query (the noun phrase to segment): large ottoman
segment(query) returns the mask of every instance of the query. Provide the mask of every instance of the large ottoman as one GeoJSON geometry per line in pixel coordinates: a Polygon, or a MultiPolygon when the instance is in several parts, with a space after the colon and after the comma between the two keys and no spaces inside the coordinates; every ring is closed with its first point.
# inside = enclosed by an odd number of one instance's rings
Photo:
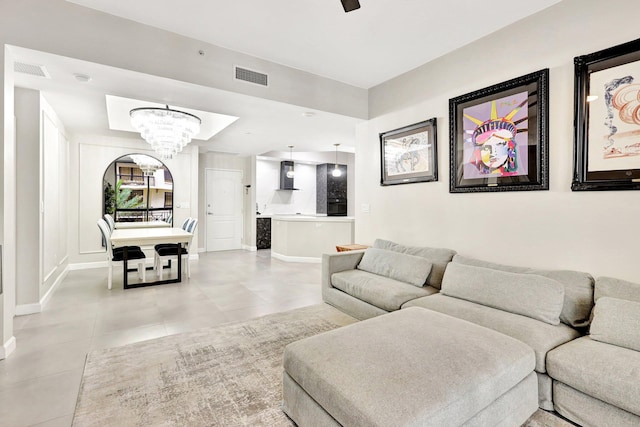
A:
{"type": "Polygon", "coordinates": [[[283,411],[300,426],[458,426],[462,425],[493,426],[520,426],[538,409],[538,402],[534,352],[530,347],[515,339],[469,322],[419,307],[411,307],[298,341],[287,346],[284,354],[283,411]]]}

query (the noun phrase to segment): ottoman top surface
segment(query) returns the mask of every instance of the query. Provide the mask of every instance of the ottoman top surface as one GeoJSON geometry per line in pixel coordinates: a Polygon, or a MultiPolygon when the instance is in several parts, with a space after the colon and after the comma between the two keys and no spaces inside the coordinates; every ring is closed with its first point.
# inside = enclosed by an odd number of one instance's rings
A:
{"type": "Polygon", "coordinates": [[[521,381],[535,369],[535,358],[533,350],[522,342],[497,332],[460,319],[419,307],[412,307],[347,326],[298,341],[287,346],[284,356],[284,370],[317,402],[342,425],[461,425],[521,381]]]}

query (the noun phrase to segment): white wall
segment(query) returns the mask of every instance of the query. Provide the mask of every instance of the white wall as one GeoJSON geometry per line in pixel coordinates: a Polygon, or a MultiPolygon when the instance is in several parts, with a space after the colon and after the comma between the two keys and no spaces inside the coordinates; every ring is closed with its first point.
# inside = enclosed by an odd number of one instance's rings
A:
{"type": "Polygon", "coordinates": [[[359,118],[367,118],[367,90],[230,50],[201,41],[80,6],[64,0],[27,0],[13,1],[3,0],[1,4],[0,25],[0,45],[8,44],[42,51],[196,84],[311,108],[359,118]],[[269,74],[269,87],[267,88],[232,79],[234,64],[269,74]],[[205,55],[199,55],[199,50],[205,51],[205,55]]]}
{"type": "Polygon", "coordinates": [[[67,219],[68,199],[68,175],[67,171],[68,147],[65,128],[56,113],[39,91],[15,88],[17,190],[16,211],[16,231],[18,235],[16,253],[16,314],[30,314],[41,310],[46,296],[54,284],[66,272],[68,225],[67,219]]]}
{"type": "Polygon", "coordinates": [[[17,243],[16,305],[35,303],[39,301],[39,291],[40,273],[39,268],[33,268],[34,264],[39,262],[40,218],[40,118],[40,91],[19,88],[15,88],[15,94],[17,179],[20,187],[17,200],[17,217],[16,232],[20,237],[17,243]]]}
{"type": "MultiPolygon", "coordinates": [[[[338,152],[338,164],[347,166],[347,200],[348,216],[355,216],[355,190],[356,184],[355,179],[356,169],[354,153],[338,152]]],[[[334,164],[336,159],[336,152],[294,152],[293,157],[296,173],[301,162],[334,164]]],[[[279,188],[279,181],[273,184],[273,171],[264,184],[262,180],[256,181],[256,190],[262,194],[256,197],[262,199],[259,203],[259,211],[263,213],[265,203],[269,204],[271,193],[264,194],[274,188],[279,188]]],[[[263,158],[256,161],[256,167],[260,161],[267,161],[280,162],[280,160],[288,160],[291,155],[287,152],[273,151],[263,154],[263,158]]],[[[270,212],[268,208],[266,213],[289,213],[298,211],[287,210],[285,205],[285,212],[270,212]]],[[[315,213],[316,208],[314,200],[314,205],[308,213],[315,213]]],[[[294,188],[301,188],[296,177],[294,188]]],[[[314,179],[313,185],[315,189],[316,184],[314,179]]],[[[315,165],[314,167],[314,178],[315,176],[315,165]]]]}
{"type": "Polygon", "coordinates": [[[294,168],[294,187],[299,190],[278,190],[280,183],[280,161],[258,159],[256,163],[256,202],[260,213],[269,215],[274,214],[294,214],[298,213],[310,215],[316,214],[316,166],[307,164],[295,163],[294,168]]]}
{"type": "Polygon", "coordinates": [[[13,320],[15,308],[16,254],[16,174],[14,110],[14,95],[13,62],[9,48],[5,46],[0,46],[0,78],[2,82],[0,86],[0,136],[3,142],[3,147],[0,151],[0,164],[3,172],[0,176],[0,240],[2,244],[2,292],[0,296],[0,359],[7,357],[15,348],[15,339],[13,335],[13,320]]]}
{"type": "MultiPolygon", "coordinates": [[[[141,139],[110,137],[94,135],[76,135],[71,138],[70,160],[71,198],[72,202],[69,211],[69,222],[77,225],[70,228],[70,263],[75,264],[107,261],[96,222],[102,215],[103,174],[111,162],[124,155],[135,153],[155,155],[148,144],[141,139]]],[[[198,160],[197,147],[188,146],[175,157],[164,162],[171,172],[174,180],[174,224],[181,224],[184,219],[198,216],[198,160]]],[[[194,236],[194,245],[197,245],[198,236],[194,236]]]]}
{"type": "Polygon", "coordinates": [[[453,248],[461,254],[507,264],[586,271],[595,276],[605,275],[640,282],[640,271],[637,267],[637,234],[634,230],[640,216],[640,198],[638,192],[570,192],[572,174],[574,81],[573,58],[638,38],[637,19],[640,14],[640,3],[626,0],[565,0],[557,5],[377,87],[370,91],[370,121],[357,127],[356,238],[357,243],[371,243],[377,236],[408,244],[453,248]],[[550,191],[463,194],[449,194],[449,154],[448,99],[547,67],[550,68],[550,131],[549,135],[550,191]],[[379,187],[380,164],[379,133],[434,117],[438,117],[438,146],[439,182],[379,187]],[[362,213],[361,204],[370,204],[371,213],[362,213]]]}

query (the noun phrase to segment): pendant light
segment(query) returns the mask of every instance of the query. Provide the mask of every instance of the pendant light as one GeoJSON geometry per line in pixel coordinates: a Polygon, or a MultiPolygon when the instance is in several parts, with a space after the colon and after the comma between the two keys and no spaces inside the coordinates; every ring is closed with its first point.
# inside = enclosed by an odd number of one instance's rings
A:
{"type": "Polygon", "coordinates": [[[334,143],[335,149],[335,166],[332,172],[332,176],[335,177],[340,177],[342,174],[341,170],[339,169],[338,162],[338,146],[341,144],[337,143],[335,145],[334,143]]]}
{"type": "Polygon", "coordinates": [[[290,159],[291,163],[290,168],[286,173],[286,177],[289,178],[293,178],[294,176],[294,172],[292,156],[292,151],[294,147],[293,145],[289,145],[290,153],[290,159]]]}

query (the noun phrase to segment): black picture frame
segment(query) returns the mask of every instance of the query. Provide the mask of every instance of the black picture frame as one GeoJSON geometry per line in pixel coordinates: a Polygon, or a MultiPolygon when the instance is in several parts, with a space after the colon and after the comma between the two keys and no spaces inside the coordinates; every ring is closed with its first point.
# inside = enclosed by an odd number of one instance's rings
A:
{"type": "Polygon", "coordinates": [[[450,121],[450,193],[549,190],[548,128],[549,70],[545,69],[450,99],[449,103],[450,121]]]}
{"type": "Polygon", "coordinates": [[[640,83],[640,39],[574,58],[575,80],[575,93],[574,116],[575,123],[574,142],[574,168],[571,189],[575,191],[630,190],[640,190],[640,83]],[[629,98],[635,94],[635,101],[629,98]]]}
{"type": "Polygon", "coordinates": [[[437,118],[432,118],[424,121],[379,134],[381,155],[381,176],[380,185],[384,186],[402,184],[437,181],[438,177],[437,150],[437,118]]]}

